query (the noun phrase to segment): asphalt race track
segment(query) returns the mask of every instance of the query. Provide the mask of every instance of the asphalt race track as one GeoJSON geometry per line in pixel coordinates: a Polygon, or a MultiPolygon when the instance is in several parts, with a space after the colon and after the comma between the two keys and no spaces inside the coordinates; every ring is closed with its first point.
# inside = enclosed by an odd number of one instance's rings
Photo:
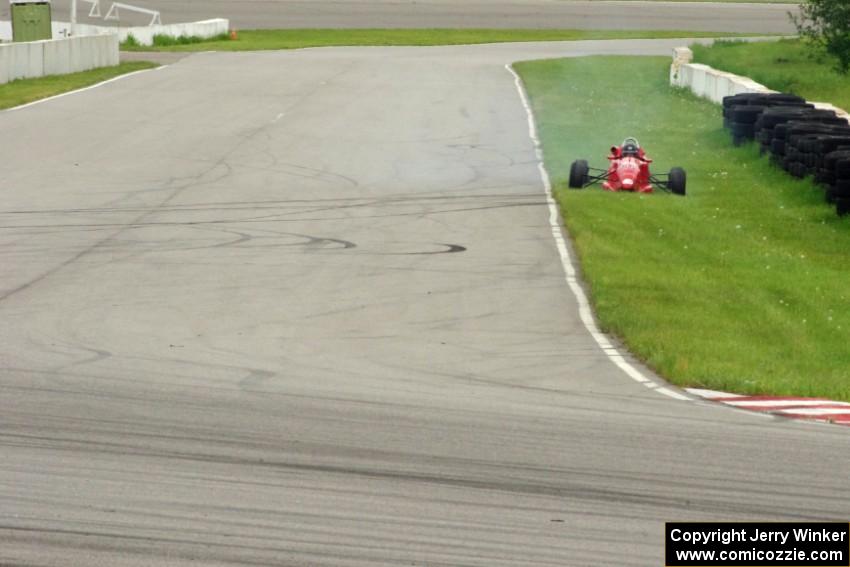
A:
{"type": "MultiPolygon", "coordinates": [[[[237,29],[262,28],[301,28],[334,27],[359,28],[391,27],[412,28],[433,27],[627,29],[661,29],[777,33],[794,33],[794,28],[787,14],[797,8],[788,4],[741,4],[733,3],[570,0],[215,0],[135,0],[128,3],[160,10],[165,23],[202,20],[212,17],[227,17],[237,29]]],[[[122,16],[122,24],[146,25],[151,18],[126,12],[122,16]]],[[[67,20],[69,0],[56,0],[53,4],[57,17],[67,20]]],[[[80,21],[99,23],[86,17],[89,5],[81,1],[79,5],[80,21]]],[[[8,4],[0,3],[0,19],[8,19],[8,4]]]]}
{"type": "Polygon", "coordinates": [[[0,163],[0,528],[0,566],[269,566],[661,566],[664,520],[848,520],[850,436],[846,428],[790,422],[663,396],[634,382],[608,360],[583,327],[560,263],[524,110],[505,62],[521,59],[600,53],[666,54],[677,42],[635,41],[430,48],[340,48],[266,53],[196,54],[168,67],[0,116],[4,155],[0,163]]]}

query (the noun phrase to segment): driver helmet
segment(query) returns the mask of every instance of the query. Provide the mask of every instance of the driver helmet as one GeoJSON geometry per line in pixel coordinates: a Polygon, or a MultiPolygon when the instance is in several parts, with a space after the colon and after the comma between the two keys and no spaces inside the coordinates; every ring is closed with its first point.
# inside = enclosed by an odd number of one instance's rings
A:
{"type": "Polygon", "coordinates": [[[640,146],[636,138],[630,138],[625,139],[622,145],[622,156],[628,156],[635,157],[639,155],[640,150],[640,146]]]}

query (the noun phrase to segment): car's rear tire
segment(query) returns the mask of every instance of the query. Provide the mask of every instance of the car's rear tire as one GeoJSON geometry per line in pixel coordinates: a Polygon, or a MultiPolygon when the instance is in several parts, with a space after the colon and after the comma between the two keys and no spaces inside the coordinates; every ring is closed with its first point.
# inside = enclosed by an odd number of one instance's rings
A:
{"type": "Polygon", "coordinates": [[[674,167],[670,171],[668,178],[668,187],[673,194],[685,196],[686,192],[686,173],[684,169],[678,167],[674,167]]]}
{"type": "Polygon", "coordinates": [[[588,181],[589,177],[589,167],[586,160],[578,160],[572,163],[570,171],[569,184],[569,188],[579,189],[584,188],[588,181]]]}

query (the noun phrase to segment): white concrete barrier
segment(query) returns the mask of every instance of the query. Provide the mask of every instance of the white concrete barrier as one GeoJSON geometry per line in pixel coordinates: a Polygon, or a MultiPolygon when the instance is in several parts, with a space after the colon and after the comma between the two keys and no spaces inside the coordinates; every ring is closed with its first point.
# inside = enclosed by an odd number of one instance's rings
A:
{"type": "Polygon", "coordinates": [[[692,50],[686,47],[679,47],[673,49],[673,61],[670,72],[670,83],[677,86],[682,86],[681,73],[684,71],[683,66],[693,61],[693,54],[692,50]]]}
{"type": "MultiPolygon", "coordinates": [[[[75,36],[83,36],[117,34],[120,42],[124,42],[131,35],[142,45],[152,45],[154,35],[163,35],[175,37],[185,36],[189,37],[212,38],[229,32],[230,27],[229,20],[219,18],[195,22],[148,26],[121,27],[103,26],[77,23],[75,27],[75,36]]],[[[67,22],[53,21],[52,26],[52,35],[54,39],[66,38],[71,36],[71,24],[67,22]]],[[[0,40],[11,41],[12,37],[12,29],[9,21],[0,21],[0,40]]]]}
{"type": "MultiPolygon", "coordinates": [[[[708,99],[721,105],[724,97],[744,93],[773,93],[777,92],[766,87],[749,78],[717,70],[707,65],[692,63],[693,53],[687,46],[673,49],[673,61],[670,72],[670,85],[688,89],[698,96],[708,99]]],[[[850,123],[850,113],[829,103],[814,102],[815,108],[833,110],[837,116],[847,119],[850,123]]]]}
{"type": "Polygon", "coordinates": [[[47,41],[43,42],[44,56],[44,66],[42,75],[55,75],[72,73],[72,52],[74,49],[74,39],[68,39],[59,41],[47,41]]]}
{"type": "Polygon", "coordinates": [[[708,99],[721,104],[724,97],[747,92],[775,92],[749,78],[717,70],[707,65],[692,63],[693,53],[689,48],[682,47],[674,49],[670,75],[672,85],[688,89],[698,96],[708,99]]]}
{"type": "Polygon", "coordinates": [[[123,43],[131,34],[141,45],[152,45],[154,36],[161,35],[176,37],[189,37],[212,38],[229,32],[229,19],[212,19],[204,21],[189,23],[137,27],[119,28],[119,35],[123,43]]]}
{"type": "Polygon", "coordinates": [[[80,36],[64,39],[0,44],[0,84],[18,79],[79,72],[101,67],[119,65],[119,48],[117,34],[91,36],[80,36]]]}
{"type": "MultiPolygon", "coordinates": [[[[117,34],[120,42],[126,41],[129,36],[133,36],[140,45],[153,45],[153,39],[155,35],[163,35],[173,37],[189,37],[212,38],[229,32],[229,19],[213,19],[197,22],[147,26],[121,27],[99,26],[87,24],[77,24],[76,29],[77,35],[117,34]]],[[[54,22],[53,37],[63,37],[71,34],[70,24],[63,22],[54,22]]]]}
{"type": "Polygon", "coordinates": [[[32,78],[44,75],[44,41],[38,41],[15,44],[0,44],[0,50],[3,54],[0,59],[5,68],[0,71],[0,82],[4,83],[19,78],[32,78]]]}

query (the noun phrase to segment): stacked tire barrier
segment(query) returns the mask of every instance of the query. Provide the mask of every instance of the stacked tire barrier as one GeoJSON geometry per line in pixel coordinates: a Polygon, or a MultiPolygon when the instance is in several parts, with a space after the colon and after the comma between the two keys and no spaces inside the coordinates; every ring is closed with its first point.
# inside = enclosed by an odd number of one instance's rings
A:
{"type": "Polygon", "coordinates": [[[769,153],[773,162],[797,178],[811,176],[819,183],[826,187],[826,200],[835,206],[839,216],[850,214],[850,124],[831,110],[821,110],[797,96],[783,93],[746,93],[723,98],[724,127],[731,131],[734,143],[738,145],[749,140],[756,140],[761,146],[762,153],[769,153]]]}

